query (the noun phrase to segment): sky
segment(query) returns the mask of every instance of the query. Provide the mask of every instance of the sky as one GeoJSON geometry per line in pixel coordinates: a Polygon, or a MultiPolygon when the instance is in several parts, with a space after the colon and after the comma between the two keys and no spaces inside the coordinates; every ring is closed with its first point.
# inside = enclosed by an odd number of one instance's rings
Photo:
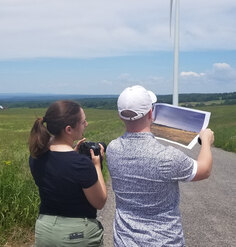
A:
{"type": "MultiPolygon", "coordinates": [[[[0,93],[81,94],[120,94],[125,87],[137,84],[141,85],[157,94],[172,94],[173,88],[173,51],[174,29],[174,5],[173,10],[171,30],[170,36],[170,0],[164,0],[42,0],[0,0],[0,93]]],[[[179,78],[179,93],[220,93],[236,91],[236,0],[216,0],[212,1],[200,0],[196,1],[180,0],[180,27],[179,78]]]]}

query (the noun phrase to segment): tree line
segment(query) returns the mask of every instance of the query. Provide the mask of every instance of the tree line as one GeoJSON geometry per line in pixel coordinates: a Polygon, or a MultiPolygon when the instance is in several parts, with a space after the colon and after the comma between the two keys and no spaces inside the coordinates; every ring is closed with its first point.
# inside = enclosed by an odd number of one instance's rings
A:
{"type": "MultiPolygon", "coordinates": [[[[73,97],[68,95],[61,95],[56,98],[50,99],[50,97],[47,98],[43,97],[41,98],[37,96],[35,99],[31,97],[30,99],[25,96],[25,98],[17,99],[6,99],[8,98],[0,99],[0,105],[4,106],[4,108],[15,108],[19,107],[36,108],[45,108],[49,106],[53,101],[57,100],[66,99],[70,99],[76,101],[80,103],[82,107],[86,108],[107,109],[117,109],[117,103],[118,95],[110,96],[93,96],[89,95],[86,97],[77,96],[73,95],[73,97]]],[[[212,101],[211,105],[220,105],[218,104],[225,105],[236,105],[236,91],[231,93],[220,93],[202,94],[198,93],[184,94],[179,94],[179,102],[183,106],[189,107],[193,107],[204,106],[204,102],[212,101]],[[217,104],[216,101],[220,101],[217,104]]],[[[165,103],[172,104],[172,95],[157,95],[158,101],[160,103],[165,103]]]]}

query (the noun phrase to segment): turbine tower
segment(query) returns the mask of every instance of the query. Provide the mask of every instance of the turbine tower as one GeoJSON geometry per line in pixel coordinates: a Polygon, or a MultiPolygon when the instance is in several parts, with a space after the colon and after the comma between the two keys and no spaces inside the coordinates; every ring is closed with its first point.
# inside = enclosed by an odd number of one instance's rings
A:
{"type": "MultiPolygon", "coordinates": [[[[175,0],[175,19],[174,38],[174,63],[173,82],[173,105],[174,105],[178,106],[179,100],[178,94],[179,74],[178,69],[179,71],[179,0],[175,0]]],[[[173,0],[170,0],[170,33],[171,35],[171,30],[172,14],[173,0]]]]}

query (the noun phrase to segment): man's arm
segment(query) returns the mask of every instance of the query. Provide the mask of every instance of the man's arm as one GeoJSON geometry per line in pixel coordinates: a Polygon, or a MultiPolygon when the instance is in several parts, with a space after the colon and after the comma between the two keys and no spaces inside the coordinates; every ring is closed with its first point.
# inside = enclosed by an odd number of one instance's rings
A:
{"type": "Polygon", "coordinates": [[[212,129],[205,129],[200,132],[200,136],[202,144],[201,148],[197,161],[197,172],[195,176],[192,181],[197,181],[205,179],[209,177],[211,172],[212,167],[212,163],[213,159],[212,158],[211,145],[213,144],[214,140],[214,135],[213,131],[210,130],[212,129]]]}

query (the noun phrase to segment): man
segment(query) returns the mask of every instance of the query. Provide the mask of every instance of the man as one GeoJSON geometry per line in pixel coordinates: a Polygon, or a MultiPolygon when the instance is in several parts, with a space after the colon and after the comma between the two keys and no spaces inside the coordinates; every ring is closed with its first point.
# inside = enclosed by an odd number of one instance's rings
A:
{"type": "Polygon", "coordinates": [[[185,246],[180,214],[179,207],[179,181],[195,181],[207,178],[210,174],[212,165],[212,160],[211,145],[215,139],[213,133],[210,129],[202,130],[200,134],[202,145],[197,161],[194,160],[175,148],[170,146],[167,147],[159,143],[150,130],[152,122],[152,104],[156,102],[156,96],[151,92],[140,86],[135,86],[126,88],[119,97],[117,102],[119,115],[124,122],[126,127],[126,131],[124,135],[111,142],[107,148],[107,159],[108,167],[112,180],[112,184],[116,199],[116,209],[114,225],[114,246],[119,247],[145,247],[172,246],[174,247],[185,246]]]}

